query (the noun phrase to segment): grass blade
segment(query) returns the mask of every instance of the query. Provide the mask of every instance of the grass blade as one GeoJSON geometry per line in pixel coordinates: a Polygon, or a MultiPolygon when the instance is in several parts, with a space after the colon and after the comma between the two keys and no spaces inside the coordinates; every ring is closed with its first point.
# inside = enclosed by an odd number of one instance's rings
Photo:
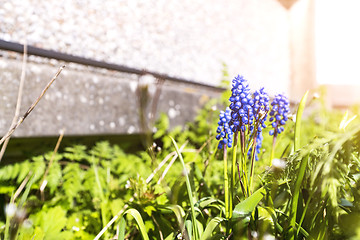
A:
{"type": "Polygon", "coordinates": [[[36,177],[34,174],[33,176],[30,180],[22,196],[18,205],[19,208],[23,206],[30,192],[31,188],[34,183],[36,179],[36,177]]]}
{"type": "Polygon", "coordinates": [[[139,212],[135,209],[127,209],[129,210],[125,211],[123,217],[127,214],[130,214],[136,221],[140,231],[143,238],[143,240],[149,240],[145,226],[142,218],[139,212]]]}
{"type": "Polygon", "coordinates": [[[123,216],[120,220],[119,228],[119,232],[118,239],[123,239],[125,238],[125,234],[126,222],[124,217],[123,216]]]}
{"type": "Polygon", "coordinates": [[[191,214],[193,223],[192,225],[194,230],[194,234],[193,234],[195,239],[199,239],[198,234],[195,211],[193,195],[192,191],[188,174],[188,171],[185,165],[183,158],[175,141],[172,137],[170,137],[174,146],[178,156],[182,164],[185,175],[187,190],[188,192],[191,209],[191,214]]]}
{"type": "Polygon", "coordinates": [[[301,127],[301,122],[303,113],[306,103],[307,98],[309,91],[306,91],[300,102],[297,110],[295,126],[294,143],[294,149],[295,151],[299,149],[300,147],[301,141],[301,131],[300,133],[301,127]]]}
{"type": "Polygon", "coordinates": [[[244,217],[250,215],[255,209],[258,204],[262,199],[264,196],[266,192],[265,188],[263,187],[254,192],[250,197],[249,197],[235,206],[233,213],[232,220],[236,220],[236,219],[244,217]]]}
{"type": "Polygon", "coordinates": [[[305,173],[309,157],[309,155],[306,156],[301,159],[300,167],[299,172],[297,177],[296,180],[294,191],[292,196],[290,214],[290,227],[292,227],[292,229],[290,229],[290,234],[293,233],[292,239],[294,239],[296,234],[296,232],[294,230],[296,222],[297,210],[298,205],[299,197],[300,190],[305,173]]]}
{"type": "Polygon", "coordinates": [[[166,208],[172,211],[175,215],[179,225],[181,233],[182,233],[184,239],[189,240],[188,233],[186,232],[184,219],[185,213],[182,207],[178,205],[170,205],[172,206],[167,206],[166,208]]]}
{"type": "MultiPolygon", "coordinates": [[[[303,157],[301,162],[300,165],[298,176],[297,176],[293,195],[292,196],[290,214],[290,225],[291,229],[290,230],[291,238],[294,239],[296,234],[294,230],[295,225],[296,221],[297,210],[299,195],[299,193],[307,165],[307,164],[309,156],[308,154],[307,156],[303,157]]],[[[294,151],[296,151],[300,149],[301,141],[301,124],[303,112],[305,107],[307,98],[309,91],[306,91],[300,102],[297,110],[295,126],[294,141],[294,151]]]]}
{"type": "Polygon", "coordinates": [[[227,219],[219,217],[216,217],[212,219],[211,220],[207,225],[207,226],[204,231],[200,239],[202,240],[206,240],[211,238],[213,236],[211,236],[216,227],[224,221],[227,219]]]}

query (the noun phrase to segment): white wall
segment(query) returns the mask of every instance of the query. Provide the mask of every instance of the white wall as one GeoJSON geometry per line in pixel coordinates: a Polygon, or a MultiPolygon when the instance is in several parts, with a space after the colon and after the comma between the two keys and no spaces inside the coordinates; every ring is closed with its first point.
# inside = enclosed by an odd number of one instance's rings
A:
{"type": "Polygon", "coordinates": [[[287,10],[276,0],[162,0],[132,0],[120,1],[116,0],[66,1],[50,0],[45,1],[35,0],[0,0],[0,38],[5,40],[23,42],[26,38],[29,44],[45,48],[133,67],[146,69],[215,85],[219,84],[222,74],[222,62],[229,66],[230,77],[243,73],[254,89],[264,85],[271,93],[282,92],[289,93],[290,69],[289,32],[289,15],[287,10]]]}
{"type": "Polygon", "coordinates": [[[316,0],[315,11],[315,23],[316,33],[315,37],[316,49],[316,56],[317,82],[321,84],[350,85],[360,85],[360,13],[360,1],[356,0],[316,0]]]}

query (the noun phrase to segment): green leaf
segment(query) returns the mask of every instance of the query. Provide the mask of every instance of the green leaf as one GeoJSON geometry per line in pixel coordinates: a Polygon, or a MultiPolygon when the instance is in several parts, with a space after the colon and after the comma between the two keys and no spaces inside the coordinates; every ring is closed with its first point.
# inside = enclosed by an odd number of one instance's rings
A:
{"type": "Polygon", "coordinates": [[[266,192],[265,188],[263,187],[259,189],[246,199],[235,206],[233,213],[232,220],[237,220],[237,219],[246,217],[250,215],[255,209],[258,204],[262,199],[264,196],[266,192]]]}
{"type": "MultiPolygon", "coordinates": [[[[146,229],[142,218],[139,212],[135,209],[129,209],[123,213],[125,214],[123,215],[129,214],[135,219],[137,223],[142,236],[144,240],[149,240],[149,238],[147,234],[147,230],[146,229]]],[[[121,227],[120,228],[121,230],[121,227]]]]}
{"type": "Polygon", "coordinates": [[[163,113],[161,113],[161,114],[158,121],[157,119],[156,126],[157,130],[153,137],[155,138],[153,139],[157,139],[165,135],[167,130],[168,130],[169,126],[169,119],[167,115],[163,113]]]}
{"type": "Polygon", "coordinates": [[[59,206],[57,206],[46,211],[46,210],[41,211],[38,216],[36,220],[37,224],[39,224],[41,228],[44,232],[44,235],[45,239],[69,239],[69,235],[71,235],[71,232],[67,231],[63,231],[63,229],[66,225],[67,221],[66,215],[66,211],[59,206]]]}
{"type": "Polygon", "coordinates": [[[216,217],[212,219],[211,220],[207,225],[200,239],[203,240],[210,239],[212,236],[212,234],[217,226],[223,222],[226,221],[226,218],[216,217]]]}
{"type": "Polygon", "coordinates": [[[167,206],[166,209],[172,210],[175,215],[179,225],[181,232],[185,231],[184,230],[185,225],[184,220],[185,213],[183,209],[183,208],[178,205],[170,205],[172,206],[167,206]]]}
{"type": "Polygon", "coordinates": [[[153,211],[154,212],[157,210],[153,207],[155,206],[150,205],[148,206],[147,206],[142,210],[145,212],[150,216],[151,216],[153,211]]]}
{"type": "Polygon", "coordinates": [[[111,200],[110,204],[110,208],[112,215],[116,215],[124,206],[124,200],[120,198],[116,198],[118,199],[111,200]]]}
{"type": "Polygon", "coordinates": [[[174,237],[174,233],[170,233],[165,239],[165,240],[169,240],[176,239],[174,237]]]}
{"type": "Polygon", "coordinates": [[[68,199],[68,201],[71,207],[73,204],[73,199],[77,196],[79,192],[86,188],[83,183],[84,173],[81,169],[79,163],[68,163],[64,169],[63,170],[63,187],[65,195],[68,199]]]}
{"type": "Polygon", "coordinates": [[[20,200],[18,207],[22,207],[26,200],[30,192],[31,188],[34,183],[36,177],[34,174],[28,183],[24,192],[20,200]]]}
{"type": "Polygon", "coordinates": [[[65,148],[66,152],[62,155],[66,158],[72,161],[80,161],[88,158],[88,156],[86,152],[86,146],[82,145],[76,145],[72,147],[69,147],[65,148]]]}
{"type": "MultiPolygon", "coordinates": [[[[301,161],[299,171],[296,180],[294,191],[292,196],[290,214],[290,226],[295,227],[297,211],[300,190],[305,173],[306,167],[308,163],[309,155],[306,155],[301,161]]],[[[294,234],[296,234],[295,231],[294,234]]]]}
{"type": "Polygon", "coordinates": [[[94,147],[88,152],[92,155],[93,155],[98,158],[105,159],[111,159],[113,155],[113,150],[109,142],[105,141],[101,141],[101,142],[96,143],[94,147]]]}
{"type": "Polygon", "coordinates": [[[123,239],[125,238],[125,234],[126,222],[124,217],[121,217],[119,225],[119,235],[118,239],[123,239]]]}
{"type": "Polygon", "coordinates": [[[194,196],[192,191],[187,169],[185,165],[185,163],[178,147],[175,141],[171,136],[170,138],[175,148],[177,154],[183,167],[183,170],[185,173],[186,184],[189,198],[191,209],[191,214],[193,222],[194,232],[194,238],[197,239],[199,235],[197,226],[196,221],[196,217],[194,203],[194,196]]]}
{"type": "Polygon", "coordinates": [[[145,227],[148,232],[150,231],[154,231],[155,229],[154,223],[150,220],[146,220],[145,223],[145,227]]]}
{"type": "Polygon", "coordinates": [[[213,207],[219,210],[224,212],[225,210],[224,202],[221,201],[221,200],[209,197],[207,197],[200,199],[198,202],[200,208],[202,209],[206,208],[213,207]]]}
{"type": "Polygon", "coordinates": [[[60,164],[57,162],[53,162],[49,170],[49,173],[46,179],[47,179],[48,182],[48,186],[50,190],[50,193],[53,194],[58,188],[62,179],[62,175],[61,168],[60,164]]]}
{"type": "Polygon", "coordinates": [[[17,177],[17,183],[20,184],[26,177],[29,173],[29,169],[31,169],[31,163],[28,161],[26,161],[21,163],[21,169],[17,177]]]}
{"type": "Polygon", "coordinates": [[[300,133],[301,127],[301,122],[303,113],[306,103],[307,98],[309,91],[306,91],[306,92],[302,98],[299,105],[296,116],[295,130],[294,137],[294,149],[295,151],[299,149],[300,148],[301,132],[300,133]]]}
{"type": "Polygon", "coordinates": [[[35,227],[34,233],[31,239],[41,240],[44,239],[45,235],[44,231],[39,227],[35,227]]]}

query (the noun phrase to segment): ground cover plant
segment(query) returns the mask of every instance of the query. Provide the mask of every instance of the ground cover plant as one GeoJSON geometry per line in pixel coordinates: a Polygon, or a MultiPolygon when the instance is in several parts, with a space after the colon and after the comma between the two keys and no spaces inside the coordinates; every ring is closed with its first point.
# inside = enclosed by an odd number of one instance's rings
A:
{"type": "Polygon", "coordinates": [[[118,147],[107,142],[100,142],[90,148],[80,145],[67,147],[61,152],[55,150],[19,163],[0,167],[0,194],[4,210],[1,214],[0,233],[3,239],[359,239],[360,229],[357,225],[360,219],[360,174],[359,170],[360,126],[355,116],[358,112],[355,108],[351,114],[327,111],[322,97],[315,99],[307,92],[301,101],[290,109],[287,97],[280,93],[270,98],[265,89],[253,91],[241,75],[232,79],[232,89],[224,93],[222,100],[211,100],[200,113],[194,122],[168,130],[169,122],[165,115],[161,116],[156,125],[157,130],[152,136],[151,144],[146,150],[129,153],[118,147]],[[305,110],[314,108],[312,113],[305,110]]]}

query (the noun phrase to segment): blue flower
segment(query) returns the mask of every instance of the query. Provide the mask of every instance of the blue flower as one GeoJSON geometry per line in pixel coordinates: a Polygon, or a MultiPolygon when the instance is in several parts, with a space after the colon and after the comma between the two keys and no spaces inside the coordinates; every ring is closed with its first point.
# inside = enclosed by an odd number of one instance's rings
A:
{"type": "Polygon", "coordinates": [[[257,131],[261,133],[262,129],[266,127],[265,122],[267,118],[267,114],[270,109],[269,101],[269,97],[267,93],[264,90],[264,88],[261,88],[261,89],[254,92],[253,101],[254,101],[253,110],[255,122],[255,126],[257,131]]]}
{"type": "MultiPolygon", "coordinates": [[[[263,138],[262,133],[260,130],[259,132],[257,132],[256,142],[255,155],[255,160],[258,161],[259,159],[258,155],[259,155],[261,150],[263,138]]],[[[252,147],[253,146],[251,146],[247,154],[249,159],[251,159],[252,147]]]]}
{"type": "Polygon", "coordinates": [[[239,75],[232,80],[232,88],[231,90],[232,94],[230,98],[229,97],[230,102],[231,116],[231,121],[230,125],[233,132],[244,131],[247,124],[249,127],[253,122],[253,110],[252,105],[253,107],[254,102],[251,95],[249,86],[243,76],[239,75]]]}
{"type": "Polygon", "coordinates": [[[227,145],[230,149],[232,147],[233,137],[233,133],[231,129],[229,124],[231,120],[231,112],[230,108],[226,108],[226,110],[224,111],[220,111],[218,126],[217,131],[218,135],[216,137],[217,140],[221,140],[219,142],[218,148],[221,149],[222,149],[222,147],[227,145]]]}
{"type": "Polygon", "coordinates": [[[283,127],[288,119],[288,114],[290,111],[288,98],[285,95],[281,94],[277,94],[273,100],[271,104],[272,106],[270,113],[270,117],[269,121],[270,121],[272,126],[274,129],[269,131],[269,134],[272,135],[277,136],[277,134],[279,134],[284,131],[284,127],[283,127]]]}

